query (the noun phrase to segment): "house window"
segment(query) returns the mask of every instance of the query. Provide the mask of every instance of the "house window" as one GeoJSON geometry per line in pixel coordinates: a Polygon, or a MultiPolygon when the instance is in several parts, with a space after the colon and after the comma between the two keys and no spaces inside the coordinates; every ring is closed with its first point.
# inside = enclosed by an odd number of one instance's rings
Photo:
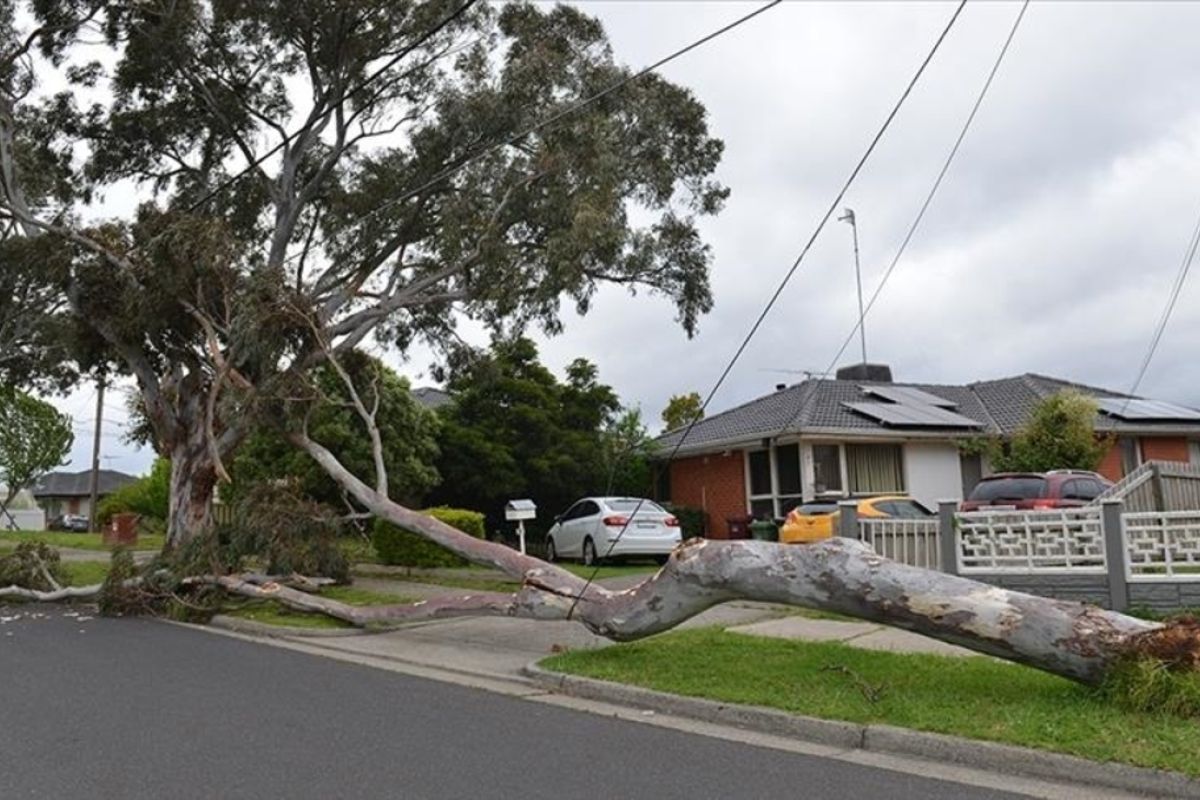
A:
{"type": "Polygon", "coordinates": [[[750,496],[768,496],[772,495],[771,472],[769,457],[769,451],[763,450],[749,453],[750,491],[750,496]]]}
{"type": "Polygon", "coordinates": [[[874,494],[904,492],[902,448],[898,445],[876,444],[848,444],[845,446],[849,489],[852,494],[874,494]]]}
{"type": "Polygon", "coordinates": [[[800,458],[800,449],[798,444],[790,444],[747,453],[747,464],[750,514],[758,518],[782,518],[793,508],[803,503],[800,458]]]}
{"type": "Polygon", "coordinates": [[[812,446],[814,474],[814,490],[816,494],[841,493],[842,489],[840,446],[835,444],[816,444],[812,446]]]}
{"type": "Polygon", "coordinates": [[[791,509],[803,503],[800,461],[800,449],[798,444],[791,444],[776,447],[773,452],[777,485],[777,506],[775,512],[776,517],[784,517],[791,509]]]}

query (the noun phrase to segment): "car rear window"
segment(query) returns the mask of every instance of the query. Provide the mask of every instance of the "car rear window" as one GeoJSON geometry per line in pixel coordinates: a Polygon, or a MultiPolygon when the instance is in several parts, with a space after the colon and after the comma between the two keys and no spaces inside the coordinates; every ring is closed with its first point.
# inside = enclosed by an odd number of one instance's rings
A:
{"type": "Polygon", "coordinates": [[[1029,476],[1027,477],[1017,477],[1001,478],[981,481],[970,494],[969,500],[977,501],[1018,500],[1031,499],[1045,496],[1048,481],[1040,477],[1029,476]]]}
{"type": "Polygon", "coordinates": [[[664,509],[653,501],[647,499],[627,498],[606,499],[605,503],[612,511],[626,513],[632,513],[637,509],[638,513],[644,512],[661,513],[665,513],[664,509]]]}

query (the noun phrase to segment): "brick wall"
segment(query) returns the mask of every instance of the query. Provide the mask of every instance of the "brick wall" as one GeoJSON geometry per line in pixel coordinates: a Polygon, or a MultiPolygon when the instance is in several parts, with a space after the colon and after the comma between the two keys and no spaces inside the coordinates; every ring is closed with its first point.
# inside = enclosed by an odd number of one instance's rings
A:
{"type": "Polygon", "coordinates": [[[745,515],[747,505],[745,489],[744,456],[741,451],[734,451],[726,455],[714,454],[684,458],[673,461],[670,466],[670,479],[671,499],[673,503],[704,509],[707,513],[707,533],[712,538],[728,538],[727,516],[745,515]]]}
{"type": "Polygon", "coordinates": [[[1189,447],[1187,439],[1179,437],[1141,437],[1141,444],[1144,461],[1155,460],[1178,462],[1189,462],[1189,447]]]}
{"type": "Polygon", "coordinates": [[[1114,440],[1098,466],[1096,471],[1109,480],[1115,482],[1119,481],[1124,476],[1122,468],[1121,449],[1114,440]]]}
{"type": "MultiPolygon", "coordinates": [[[[1189,442],[1185,437],[1139,437],[1142,461],[1157,460],[1188,463],[1190,459],[1189,442]]],[[[1114,441],[1096,470],[1105,477],[1115,482],[1125,476],[1121,465],[1121,447],[1114,441]]]]}

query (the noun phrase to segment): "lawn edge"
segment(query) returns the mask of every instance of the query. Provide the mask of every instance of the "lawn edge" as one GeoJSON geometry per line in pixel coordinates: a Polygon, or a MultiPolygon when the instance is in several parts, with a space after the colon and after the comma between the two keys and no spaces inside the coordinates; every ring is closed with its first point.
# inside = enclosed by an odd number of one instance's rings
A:
{"type": "Polygon", "coordinates": [[[535,661],[522,668],[522,674],[547,691],[586,699],[602,701],[831,746],[945,762],[978,769],[1159,796],[1200,798],[1200,782],[1181,773],[1112,762],[1098,762],[1075,756],[1011,745],[877,724],[867,725],[805,716],[759,706],[736,704],[661,692],[630,685],[547,670],[535,661]]]}

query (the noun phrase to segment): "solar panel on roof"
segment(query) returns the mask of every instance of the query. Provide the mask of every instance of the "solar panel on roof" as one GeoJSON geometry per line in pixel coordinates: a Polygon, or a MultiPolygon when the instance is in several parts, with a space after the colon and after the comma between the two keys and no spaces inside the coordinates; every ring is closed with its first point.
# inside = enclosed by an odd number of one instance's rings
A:
{"type": "Polygon", "coordinates": [[[967,428],[983,427],[982,423],[960,414],[932,406],[915,406],[890,403],[858,402],[845,402],[844,406],[856,412],[875,419],[887,425],[918,427],[944,427],[967,428]]]}
{"type": "Polygon", "coordinates": [[[1184,421],[1200,421],[1200,411],[1163,401],[1119,398],[1104,398],[1097,401],[1101,410],[1110,416],[1128,420],[1161,420],[1184,421]]]}
{"type": "Polygon", "coordinates": [[[954,408],[958,405],[954,402],[913,387],[897,386],[859,386],[860,390],[866,394],[876,396],[902,405],[913,406],[931,406],[945,408],[954,408]]]}

